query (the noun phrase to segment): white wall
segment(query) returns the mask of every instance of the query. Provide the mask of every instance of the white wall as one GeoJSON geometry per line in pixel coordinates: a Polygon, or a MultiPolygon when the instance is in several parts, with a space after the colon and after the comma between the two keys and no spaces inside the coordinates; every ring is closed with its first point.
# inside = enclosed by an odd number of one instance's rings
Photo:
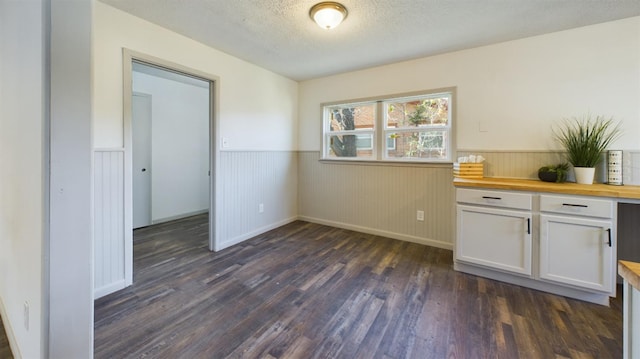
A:
{"type": "Polygon", "coordinates": [[[449,87],[457,87],[454,112],[457,149],[485,153],[496,152],[488,166],[487,175],[528,177],[555,153],[547,151],[560,149],[552,139],[551,125],[563,118],[591,113],[612,116],[622,122],[625,134],[614,146],[620,149],[635,150],[640,149],[637,139],[640,132],[640,17],[629,19],[399,63],[301,82],[299,86],[299,151],[314,151],[299,154],[299,216],[311,221],[449,248],[453,243],[455,216],[452,207],[455,199],[451,181],[451,169],[420,167],[394,168],[384,164],[373,165],[318,163],[318,156],[321,149],[321,103],[373,97],[449,87]],[[425,213],[427,222],[415,222],[416,210],[431,209],[425,213]],[[350,196],[354,197],[337,208],[334,204],[350,196]],[[336,195],[336,179],[340,184],[340,194],[336,195]],[[399,180],[393,176],[410,172],[399,180]]]}
{"type": "MultiPolygon", "coordinates": [[[[295,219],[297,214],[297,179],[295,150],[297,146],[298,83],[249,63],[238,59],[99,2],[94,2],[94,19],[93,65],[95,69],[93,88],[94,120],[93,136],[95,152],[119,152],[124,148],[123,95],[123,49],[127,49],[217,78],[214,108],[219,126],[214,140],[227,139],[228,146],[220,152],[216,166],[220,166],[221,171],[212,170],[217,187],[214,230],[216,238],[215,249],[219,250],[295,219]],[[234,214],[245,208],[252,209],[252,213],[244,213],[240,219],[234,214]],[[259,203],[264,203],[265,213],[257,213],[259,203]]],[[[122,241],[128,246],[131,230],[127,215],[130,207],[125,203],[125,210],[106,213],[103,209],[95,209],[108,218],[124,214],[124,232],[122,241]]],[[[113,279],[113,283],[103,283],[104,288],[115,288],[127,278],[113,279]]],[[[101,248],[104,253],[112,253],[117,247],[101,248]]],[[[100,290],[101,295],[108,293],[100,290]]]]}
{"type": "Polygon", "coordinates": [[[50,214],[48,271],[49,279],[48,299],[49,303],[48,314],[48,357],[53,358],[91,358],[93,354],[93,259],[92,152],[91,130],[92,108],[91,86],[92,82],[92,0],[52,0],[51,5],[51,56],[50,129],[51,133],[50,148],[50,214]]]}
{"type": "Polygon", "coordinates": [[[587,114],[612,116],[622,122],[625,135],[612,146],[621,149],[639,149],[637,139],[640,133],[640,17],[627,19],[488,46],[306,81],[300,83],[300,115],[299,136],[300,150],[321,150],[321,115],[320,104],[326,102],[457,86],[456,115],[457,148],[461,149],[508,150],[547,150],[560,148],[552,139],[551,125],[562,118],[587,114]],[[480,125],[487,132],[480,132],[480,125]]]}
{"type": "Polygon", "coordinates": [[[219,112],[220,127],[218,137],[228,137],[229,147],[224,150],[295,150],[297,143],[297,83],[291,80],[268,71],[138,18],[132,16],[100,2],[95,2],[95,21],[94,66],[96,70],[93,89],[95,106],[94,145],[98,148],[123,147],[122,90],[122,47],[147,54],[219,77],[219,112]]]}
{"type": "Polygon", "coordinates": [[[1,0],[0,5],[0,169],[0,252],[0,310],[16,357],[39,358],[43,352],[44,311],[43,289],[44,221],[45,152],[44,143],[45,107],[46,95],[44,85],[47,75],[44,68],[45,54],[45,25],[43,21],[46,12],[43,1],[23,1],[1,0]],[[24,302],[29,302],[29,329],[25,328],[23,317],[23,306],[24,302]]]}
{"type": "Polygon", "coordinates": [[[133,71],[133,91],[151,94],[152,108],[151,193],[152,199],[151,215],[154,223],[188,214],[205,211],[209,208],[209,88],[198,86],[133,71]]]}
{"type": "Polygon", "coordinates": [[[91,138],[90,134],[91,112],[90,83],[91,0],[52,2],[47,0],[19,1],[4,0],[0,2],[0,118],[0,214],[0,294],[2,313],[14,352],[18,358],[61,357],[91,357],[93,344],[91,205],[91,138]],[[29,306],[29,321],[25,326],[23,311],[25,301],[29,306]],[[49,199],[49,186],[55,189],[49,199]]]}

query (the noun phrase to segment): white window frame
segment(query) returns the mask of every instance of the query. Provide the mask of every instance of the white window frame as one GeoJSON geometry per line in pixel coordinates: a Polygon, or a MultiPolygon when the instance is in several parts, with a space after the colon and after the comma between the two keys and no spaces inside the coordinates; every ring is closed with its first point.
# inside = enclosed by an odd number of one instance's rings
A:
{"type": "MultiPolygon", "coordinates": [[[[337,161],[394,162],[443,163],[452,163],[454,159],[455,143],[454,144],[455,135],[454,131],[455,125],[455,88],[445,88],[441,89],[378,97],[373,98],[322,104],[322,160],[337,161]],[[422,125],[412,128],[387,127],[387,115],[386,106],[390,103],[444,97],[449,97],[448,120],[446,125],[422,125]],[[410,132],[427,132],[426,129],[436,131],[444,131],[446,143],[443,148],[446,152],[445,158],[389,157],[387,152],[388,136],[393,133],[410,132]],[[375,103],[377,107],[374,113],[375,121],[373,129],[359,129],[347,131],[330,131],[330,116],[329,109],[338,106],[360,106],[375,103]],[[329,143],[331,136],[350,135],[360,136],[372,135],[372,148],[357,148],[361,150],[372,150],[372,155],[368,157],[342,157],[330,156],[330,148],[329,143]]],[[[397,146],[397,139],[393,138],[394,147],[389,150],[395,150],[397,146]]]]}
{"type": "Polygon", "coordinates": [[[347,102],[343,102],[327,104],[322,104],[323,114],[322,121],[323,125],[322,142],[323,149],[322,154],[323,159],[342,161],[373,161],[376,159],[378,150],[376,137],[377,129],[379,125],[377,120],[378,118],[379,105],[376,105],[374,114],[375,120],[373,129],[359,129],[340,131],[331,131],[331,124],[329,119],[331,118],[330,109],[336,107],[354,106],[354,107],[374,104],[378,101],[349,101],[347,102]],[[372,155],[368,157],[329,157],[329,146],[331,137],[336,136],[343,136],[345,135],[365,136],[368,135],[372,137],[372,148],[358,148],[362,150],[372,151],[372,155]]]}

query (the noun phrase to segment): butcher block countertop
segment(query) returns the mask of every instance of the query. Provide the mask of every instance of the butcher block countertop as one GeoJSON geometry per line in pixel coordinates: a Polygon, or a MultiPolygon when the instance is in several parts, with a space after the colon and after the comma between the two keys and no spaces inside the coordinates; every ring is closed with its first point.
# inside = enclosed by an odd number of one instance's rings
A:
{"type": "Polygon", "coordinates": [[[620,260],[618,263],[618,272],[621,277],[625,279],[636,289],[640,290],[640,263],[633,262],[620,260]]]}
{"type": "Polygon", "coordinates": [[[636,199],[640,199],[640,186],[633,186],[627,185],[619,186],[603,184],[598,184],[586,185],[567,182],[565,183],[545,182],[537,180],[523,179],[497,178],[467,179],[465,178],[454,178],[454,185],[457,187],[471,187],[493,189],[516,190],[523,191],[544,192],[566,194],[616,198],[636,199]]]}

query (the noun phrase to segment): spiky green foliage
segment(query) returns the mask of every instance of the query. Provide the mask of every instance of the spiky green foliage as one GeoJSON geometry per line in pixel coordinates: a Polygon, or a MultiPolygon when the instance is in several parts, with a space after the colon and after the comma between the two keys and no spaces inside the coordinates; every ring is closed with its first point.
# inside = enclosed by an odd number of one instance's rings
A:
{"type": "Polygon", "coordinates": [[[594,167],[602,160],[602,154],[610,144],[620,136],[621,132],[620,125],[614,122],[613,119],[607,119],[602,116],[591,117],[590,114],[580,118],[565,119],[560,128],[554,129],[554,134],[556,138],[563,146],[567,152],[567,160],[575,167],[594,167]]]}

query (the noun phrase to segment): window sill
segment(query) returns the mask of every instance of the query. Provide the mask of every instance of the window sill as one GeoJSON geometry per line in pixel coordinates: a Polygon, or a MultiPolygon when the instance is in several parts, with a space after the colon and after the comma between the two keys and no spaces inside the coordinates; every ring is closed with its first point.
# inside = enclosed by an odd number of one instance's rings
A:
{"type": "Polygon", "coordinates": [[[453,162],[433,162],[411,161],[395,161],[373,160],[350,160],[328,159],[319,159],[318,162],[326,164],[353,165],[364,166],[374,166],[397,167],[409,167],[432,168],[453,168],[453,162]]]}

